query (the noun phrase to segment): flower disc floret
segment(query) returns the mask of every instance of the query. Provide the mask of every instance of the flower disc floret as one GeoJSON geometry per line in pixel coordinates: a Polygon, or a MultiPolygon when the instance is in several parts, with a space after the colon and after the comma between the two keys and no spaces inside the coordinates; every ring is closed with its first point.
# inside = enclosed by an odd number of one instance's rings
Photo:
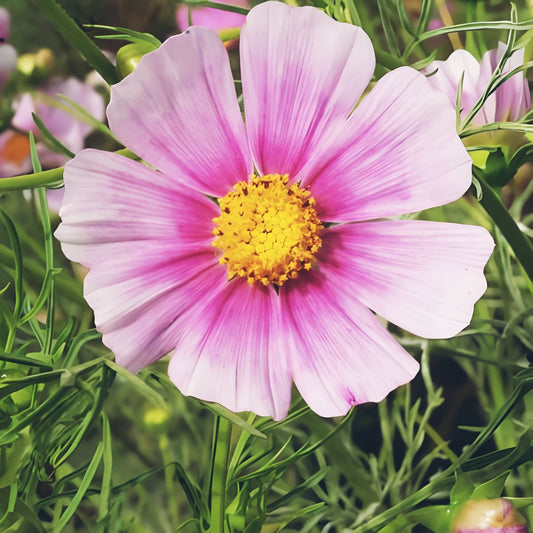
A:
{"type": "Polygon", "coordinates": [[[221,216],[212,219],[217,225],[213,232],[216,237],[212,245],[224,251],[219,263],[228,265],[228,279],[238,276],[244,277],[251,284],[257,281],[266,286],[272,284],[280,286],[289,279],[296,278],[301,270],[310,270],[315,261],[315,255],[321,245],[320,232],[323,228],[314,207],[315,201],[308,190],[299,188],[297,184],[289,185],[288,175],[273,174],[262,176],[252,175],[249,183],[241,181],[219,201],[221,216]]]}

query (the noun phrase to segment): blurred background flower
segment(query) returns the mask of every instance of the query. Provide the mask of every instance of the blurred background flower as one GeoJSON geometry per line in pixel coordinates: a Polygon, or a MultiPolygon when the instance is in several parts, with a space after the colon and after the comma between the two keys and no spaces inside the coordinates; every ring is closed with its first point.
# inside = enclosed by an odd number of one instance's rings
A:
{"type": "Polygon", "coordinates": [[[471,500],[464,504],[454,521],[450,533],[529,533],[529,529],[525,520],[516,510],[508,499],[501,498],[496,498],[492,499],[487,499],[471,500]]]}
{"type": "MultiPolygon", "coordinates": [[[[232,28],[237,28],[242,26],[246,19],[245,15],[229,11],[206,7],[196,7],[185,4],[180,4],[176,11],[176,20],[179,31],[183,31],[192,25],[208,27],[216,31],[232,28]]],[[[250,8],[248,0],[224,0],[219,3],[246,8],[250,8]]]]}

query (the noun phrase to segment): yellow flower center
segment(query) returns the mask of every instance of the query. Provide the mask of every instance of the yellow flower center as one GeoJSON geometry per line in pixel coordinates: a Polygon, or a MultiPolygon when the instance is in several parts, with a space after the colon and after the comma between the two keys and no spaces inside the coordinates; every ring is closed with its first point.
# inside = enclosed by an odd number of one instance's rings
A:
{"type": "Polygon", "coordinates": [[[273,174],[262,176],[252,175],[249,184],[243,181],[236,184],[232,190],[219,200],[221,215],[213,219],[217,225],[213,232],[216,237],[212,244],[224,252],[219,262],[228,265],[228,276],[230,280],[237,276],[245,277],[250,284],[258,281],[265,285],[273,284],[280,286],[289,279],[296,278],[301,270],[309,270],[316,260],[314,256],[321,245],[319,234],[323,227],[314,208],[315,202],[308,190],[301,189],[295,184],[288,186],[288,175],[273,174]]]}

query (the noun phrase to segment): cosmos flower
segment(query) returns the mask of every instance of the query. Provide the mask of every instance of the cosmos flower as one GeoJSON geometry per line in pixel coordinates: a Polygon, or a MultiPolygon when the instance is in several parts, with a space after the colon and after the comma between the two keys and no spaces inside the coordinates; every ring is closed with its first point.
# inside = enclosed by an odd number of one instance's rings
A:
{"type": "MultiPolygon", "coordinates": [[[[490,80],[506,50],[506,45],[500,42],[497,49],[487,51],[479,63],[468,51],[460,49],[453,52],[446,61],[433,61],[425,70],[426,74],[431,74],[428,79],[432,85],[446,94],[455,109],[458,86],[464,73],[461,101],[461,118],[465,118],[479,100],[489,84],[490,80]]],[[[530,109],[530,96],[528,84],[522,72],[518,72],[503,83],[488,98],[482,107],[473,118],[472,123],[477,126],[495,122],[519,120],[530,109]]],[[[503,77],[522,65],[524,61],[524,48],[515,51],[506,62],[502,70],[503,77]]]]}
{"type": "Polygon", "coordinates": [[[480,227],[413,220],[379,220],[443,204],[459,198],[471,183],[471,162],[455,130],[455,115],[440,92],[433,90],[424,76],[408,67],[386,74],[354,109],[373,74],[375,63],[371,41],[359,27],[334,21],[318,9],[268,2],[251,9],[241,33],[241,72],[246,127],[239,108],[226,51],[214,31],[199,26],[167,40],[159,49],[144,56],[133,73],[113,87],[108,112],[110,127],[120,140],[151,166],[102,151],[84,150],[67,164],[64,175],[66,192],[57,236],[67,257],[90,268],[83,291],[95,314],[95,324],[120,364],[135,372],[170,352],[169,377],[184,394],[219,403],[234,411],[248,410],[280,420],[288,413],[292,381],[311,408],[322,416],[344,415],[356,403],[380,400],[416,374],[419,364],[399,345],[370,309],[409,331],[425,337],[450,337],[465,327],[471,319],[473,305],[487,287],[482,271],[494,245],[488,233],[480,227]]]}

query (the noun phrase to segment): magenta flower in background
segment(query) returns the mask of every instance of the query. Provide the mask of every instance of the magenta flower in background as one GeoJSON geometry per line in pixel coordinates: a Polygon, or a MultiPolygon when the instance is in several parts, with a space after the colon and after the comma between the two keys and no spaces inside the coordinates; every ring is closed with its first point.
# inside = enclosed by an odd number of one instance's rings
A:
{"type": "MultiPolygon", "coordinates": [[[[33,120],[32,113],[36,113],[51,133],[71,152],[76,153],[83,149],[85,137],[92,131],[92,127],[70,112],[70,107],[55,96],[62,95],[84,107],[85,110],[95,118],[101,121],[105,118],[105,106],[103,98],[93,87],[71,76],[64,80],[53,80],[37,92],[23,94],[16,105],[16,111],[12,121],[13,126],[23,132],[32,132],[37,136],[36,149],[41,164],[45,169],[64,165],[70,159],[65,154],[57,152],[41,141],[41,133],[33,120]]],[[[0,178],[31,172],[32,168],[28,135],[14,130],[7,130],[0,135],[0,178]]],[[[57,212],[61,204],[63,196],[63,189],[48,190],[48,202],[51,210],[57,212]]]]}
{"type": "Polygon", "coordinates": [[[67,257],[91,269],[85,281],[85,296],[94,310],[96,326],[120,364],[135,372],[172,351],[169,377],[184,394],[219,403],[234,411],[248,410],[280,420],[288,413],[292,381],[311,408],[322,416],[344,415],[354,404],[380,400],[392,390],[414,378],[419,364],[397,343],[369,308],[412,333],[430,338],[451,337],[469,324],[474,303],[487,287],[482,271],[494,245],[489,233],[481,227],[411,220],[378,220],[440,205],[458,199],[471,184],[471,161],[456,133],[454,111],[421,73],[402,67],[384,76],[353,111],[372,76],[375,64],[371,41],[359,27],[334,21],[318,9],[267,2],[252,9],[242,30],[240,51],[245,124],[241,117],[226,50],[213,30],[197,27],[167,40],[159,49],[144,56],[133,73],[113,87],[108,113],[111,130],[150,167],[108,152],[84,149],[65,168],[65,197],[56,234],[67,257]]]}
{"type": "MultiPolygon", "coordinates": [[[[435,73],[427,78],[433,86],[445,93],[455,109],[458,86],[462,75],[464,75],[461,104],[461,118],[465,118],[470,112],[481,97],[506,50],[506,45],[500,42],[497,49],[486,51],[480,63],[468,52],[462,49],[454,51],[446,61],[434,61],[424,70],[426,74],[435,73]]],[[[476,125],[481,125],[503,121],[517,121],[530,109],[530,96],[528,84],[521,71],[508,79],[491,94],[482,107],[473,118],[472,123],[476,125]]],[[[522,65],[524,61],[524,48],[514,52],[504,65],[502,77],[522,65]]]]}
{"type": "MultiPolygon", "coordinates": [[[[189,12],[191,13],[192,25],[206,27],[218,31],[241,27],[244,23],[246,19],[244,15],[237,13],[206,7],[192,7],[185,4],[180,4],[176,11],[176,22],[179,30],[183,31],[189,27],[189,12]]],[[[242,7],[249,8],[248,0],[223,0],[218,3],[242,7]]]]}
{"type": "Polygon", "coordinates": [[[8,10],[0,6],[0,43],[8,42],[10,31],[10,14],[8,10]]]}
{"type": "Polygon", "coordinates": [[[10,13],[4,8],[0,7],[0,91],[2,91],[6,84],[9,78],[16,68],[17,62],[17,54],[13,46],[7,43],[10,31],[10,13]]]}
{"type": "MultiPolygon", "coordinates": [[[[53,80],[39,90],[32,93],[24,93],[17,104],[16,112],[12,120],[12,125],[19,130],[27,132],[31,131],[38,136],[39,130],[33,120],[32,113],[36,113],[53,135],[73,153],[79,152],[84,146],[84,139],[93,130],[92,126],[84,122],[65,109],[70,107],[56,97],[60,95],[65,96],[83,107],[87,112],[100,121],[105,118],[105,106],[102,95],[89,85],[73,77],[62,80],[53,80]]],[[[53,151],[42,143],[37,143],[37,150],[42,165],[47,167],[62,166],[70,159],[65,155],[53,151]]]]}

